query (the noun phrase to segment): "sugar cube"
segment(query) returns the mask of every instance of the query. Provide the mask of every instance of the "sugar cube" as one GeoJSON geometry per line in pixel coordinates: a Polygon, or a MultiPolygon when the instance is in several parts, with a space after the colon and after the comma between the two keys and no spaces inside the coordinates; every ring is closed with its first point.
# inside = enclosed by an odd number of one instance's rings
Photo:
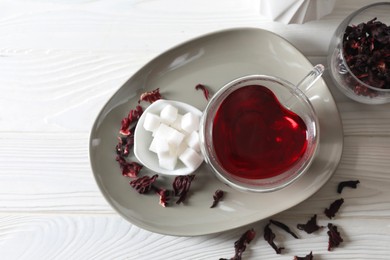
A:
{"type": "Polygon", "coordinates": [[[187,148],[188,147],[186,142],[182,142],[174,151],[175,151],[176,156],[180,156],[187,148]]]}
{"type": "Polygon", "coordinates": [[[145,118],[143,126],[145,129],[145,130],[153,132],[154,131],[158,128],[161,122],[161,118],[158,116],[154,114],[148,112],[145,117],[145,118]]]}
{"type": "Polygon", "coordinates": [[[151,143],[149,147],[149,150],[153,152],[158,153],[169,152],[170,150],[170,148],[166,140],[158,138],[153,138],[151,143]]]}
{"type": "Polygon", "coordinates": [[[176,147],[180,145],[184,139],[185,137],[185,135],[184,134],[180,132],[175,129],[171,128],[172,130],[166,138],[167,138],[167,140],[168,144],[172,145],[176,147]]]}
{"type": "Polygon", "coordinates": [[[174,170],[176,166],[177,162],[177,156],[173,155],[169,152],[165,152],[163,153],[158,153],[159,166],[165,169],[170,170],[174,170]]]}
{"type": "Polygon", "coordinates": [[[188,146],[189,147],[193,149],[197,152],[200,152],[200,148],[199,133],[196,131],[194,131],[186,137],[185,142],[188,146]]]}
{"type": "Polygon", "coordinates": [[[191,148],[187,148],[179,157],[180,160],[189,168],[193,170],[197,169],[201,164],[203,161],[203,157],[194,150],[191,148]]]}
{"type": "Polygon", "coordinates": [[[185,150],[188,147],[186,142],[182,142],[177,146],[170,145],[169,147],[171,155],[172,154],[177,155],[175,156],[180,156],[185,150]]]}
{"type": "Polygon", "coordinates": [[[184,114],[181,121],[181,125],[182,129],[188,133],[190,133],[199,129],[199,116],[196,115],[190,112],[189,112],[185,114],[184,114]]]}
{"type": "Polygon", "coordinates": [[[155,137],[153,138],[163,139],[167,139],[167,137],[171,135],[175,129],[174,129],[163,123],[161,123],[157,129],[155,131],[153,136],[155,137]]]}
{"type": "Polygon", "coordinates": [[[161,110],[160,115],[161,118],[164,122],[169,123],[173,123],[176,119],[178,113],[178,109],[175,107],[169,104],[168,104],[161,110]]]}
{"type": "Polygon", "coordinates": [[[182,131],[181,125],[181,121],[183,116],[181,114],[177,114],[177,116],[174,122],[169,125],[179,131],[182,131]]]}
{"type": "Polygon", "coordinates": [[[155,153],[157,153],[158,140],[160,139],[154,138],[153,138],[149,147],[149,150],[155,153]]]}

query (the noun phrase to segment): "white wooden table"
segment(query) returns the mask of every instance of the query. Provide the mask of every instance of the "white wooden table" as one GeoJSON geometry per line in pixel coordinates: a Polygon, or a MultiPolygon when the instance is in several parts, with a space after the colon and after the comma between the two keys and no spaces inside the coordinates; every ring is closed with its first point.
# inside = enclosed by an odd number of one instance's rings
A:
{"type": "MultiPolygon", "coordinates": [[[[164,1],[128,0],[75,1],[65,0],[1,0],[0,5],[0,242],[0,259],[214,259],[233,257],[234,243],[249,226],[213,235],[194,237],[176,237],[159,235],[139,228],[122,219],[107,203],[98,189],[89,165],[88,156],[89,131],[98,112],[111,95],[134,73],[152,58],[173,46],[196,36],[226,28],[245,27],[263,28],[279,34],[296,46],[314,63],[325,63],[329,41],[336,27],[348,13],[372,2],[368,0],[337,1],[334,11],[322,19],[302,24],[286,25],[270,21],[259,14],[259,0],[201,0],[193,1],[171,0],[164,1]]],[[[261,224],[253,225],[258,235],[243,254],[244,259],[293,259],[294,255],[304,256],[312,250],[316,259],[390,259],[390,105],[370,106],[356,103],[343,96],[325,75],[326,80],[337,102],[344,126],[344,150],[341,162],[332,179],[311,198],[296,206],[273,217],[295,228],[296,223],[304,222],[314,213],[320,212],[339,196],[334,191],[341,180],[360,179],[359,189],[346,191],[343,196],[346,201],[333,223],[337,225],[344,239],[340,247],[328,253],[326,229],[315,235],[300,234],[302,239],[296,240],[278,231],[278,242],[287,249],[278,256],[263,239],[261,224]]],[[[328,222],[322,217],[318,220],[322,225],[328,222]]]]}

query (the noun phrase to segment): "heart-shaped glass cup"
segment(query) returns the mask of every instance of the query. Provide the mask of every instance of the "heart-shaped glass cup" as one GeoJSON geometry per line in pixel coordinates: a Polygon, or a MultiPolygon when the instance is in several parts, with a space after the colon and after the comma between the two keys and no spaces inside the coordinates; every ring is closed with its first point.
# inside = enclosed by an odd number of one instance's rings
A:
{"type": "Polygon", "coordinates": [[[206,162],[219,179],[231,187],[244,191],[263,192],[276,191],[292,183],[306,172],[314,159],[319,143],[319,125],[318,118],[312,105],[305,93],[321,75],[323,71],[323,65],[316,67],[296,86],[285,80],[276,77],[261,75],[250,75],[233,80],[221,88],[210,100],[203,114],[200,124],[200,135],[201,149],[206,162]],[[261,97],[256,99],[256,95],[261,97]]]}

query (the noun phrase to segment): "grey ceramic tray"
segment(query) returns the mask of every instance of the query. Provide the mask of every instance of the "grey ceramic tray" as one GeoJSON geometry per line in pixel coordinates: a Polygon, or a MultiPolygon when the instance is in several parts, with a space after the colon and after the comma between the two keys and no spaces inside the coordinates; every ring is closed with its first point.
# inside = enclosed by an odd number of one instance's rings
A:
{"type": "MultiPolygon", "coordinates": [[[[170,207],[164,208],[160,206],[156,194],[140,195],[129,186],[129,179],[122,176],[115,158],[114,148],[116,144],[121,119],[126,116],[129,110],[135,107],[141,93],[158,88],[164,98],[188,103],[202,110],[206,107],[206,101],[202,93],[194,88],[199,82],[208,86],[212,93],[234,78],[250,74],[263,74],[281,77],[295,84],[312,68],[312,64],[291,44],[279,36],[260,29],[233,29],[209,34],[184,43],[165,52],[148,63],[129,79],[114,95],[101,110],[93,126],[90,137],[90,161],[94,175],[101,192],[114,209],[127,220],[140,227],[155,232],[169,235],[188,236],[202,235],[219,232],[235,228],[258,221],[285,210],[305,200],[318,190],[330,179],[340,160],[343,146],[342,124],[333,98],[322,78],[307,94],[312,102],[320,121],[320,148],[312,165],[308,172],[296,182],[282,190],[264,194],[244,193],[229,188],[216,179],[206,165],[202,165],[196,172],[196,177],[192,184],[190,193],[185,204],[176,205],[174,202],[170,207]],[[210,209],[213,194],[219,188],[226,192],[225,198],[216,208],[210,209]]],[[[162,177],[160,184],[170,187],[171,177],[162,177]]],[[[141,174],[149,174],[148,169],[143,169],[141,174]]]]}

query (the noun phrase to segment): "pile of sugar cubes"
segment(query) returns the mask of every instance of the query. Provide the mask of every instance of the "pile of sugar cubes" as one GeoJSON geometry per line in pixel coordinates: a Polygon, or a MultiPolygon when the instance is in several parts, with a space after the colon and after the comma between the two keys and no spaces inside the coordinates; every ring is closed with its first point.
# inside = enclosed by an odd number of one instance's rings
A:
{"type": "Polygon", "coordinates": [[[200,152],[199,133],[199,116],[187,111],[184,115],[179,114],[178,109],[174,106],[168,103],[161,111],[159,115],[149,112],[146,114],[143,126],[146,131],[152,132],[152,141],[150,145],[149,150],[157,154],[158,161],[160,167],[169,170],[174,170],[179,160],[187,167],[193,170],[197,169],[203,161],[203,157],[200,152]]]}

